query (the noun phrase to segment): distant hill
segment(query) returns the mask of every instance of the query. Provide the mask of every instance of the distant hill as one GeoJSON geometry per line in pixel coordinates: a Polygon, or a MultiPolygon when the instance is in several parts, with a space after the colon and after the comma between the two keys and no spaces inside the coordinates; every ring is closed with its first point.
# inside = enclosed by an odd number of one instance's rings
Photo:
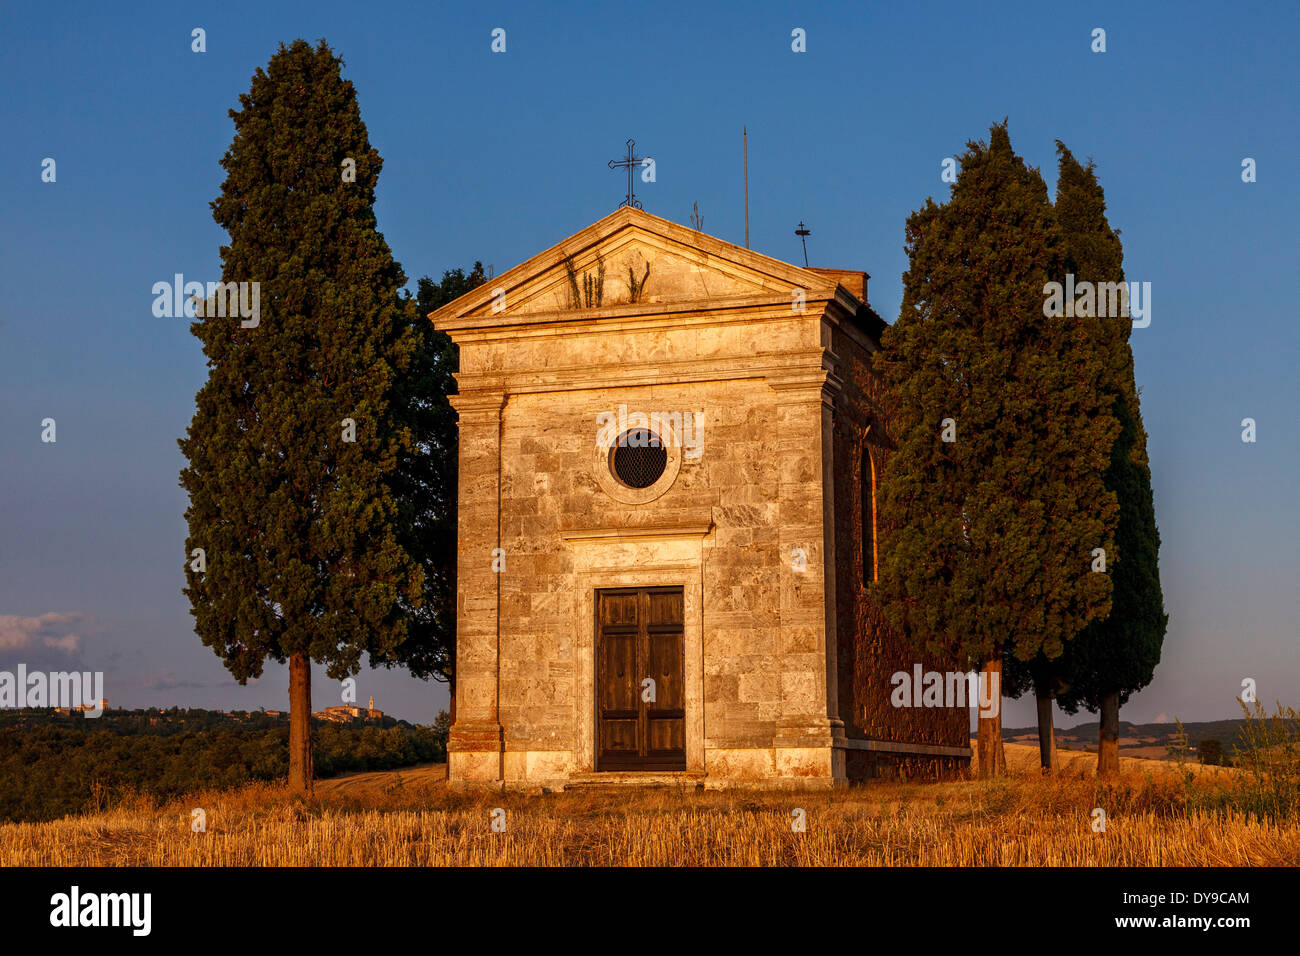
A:
{"type": "MultiPolygon", "coordinates": [[[[1178,725],[1172,722],[1138,724],[1120,721],[1120,750],[1127,755],[1166,759],[1170,757],[1170,751],[1177,745],[1178,725]]],[[[1194,753],[1201,741],[1213,739],[1221,742],[1225,754],[1231,757],[1236,748],[1243,745],[1242,733],[1246,723],[1245,719],[1228,719],[1215,721],[1183,723],[1183,729],[1187,735],[1190,754],[1194,753]]],[[[1057,726],[1056,731],[1057,745],[1069,749],[1096,751],[1099,734],[1099,721],[1092,721],[1065,728],[1057,726]]],[[[1003,729],[1003,741],[1024,743],[1037,741],[1037,727],[1003,729]]]]}

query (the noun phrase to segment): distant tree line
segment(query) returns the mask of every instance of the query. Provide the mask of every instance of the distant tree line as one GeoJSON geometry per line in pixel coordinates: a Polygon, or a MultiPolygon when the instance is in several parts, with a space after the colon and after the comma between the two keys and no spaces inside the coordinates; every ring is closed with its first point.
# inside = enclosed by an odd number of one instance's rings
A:
{"type": "MultiPolygon", "coordinates": [[[[199,789],[232,787],[257,781],[285,780],[288,773],[288,722],[266,714],[251,713],[248,723],[214,711],[117,712],[95,719],[44,712],[0,712],[0,821],[43,821],[86,811],[101,794],[111,799],[131,790],[165,801],[199,789]],[[151,716],[163,718],[156,724],[148,722],[151,716]]],[[[313,761],[319,775],[325,777],[342,773],[385,770],[445,760],[447,727],[445,716],[432,727],[395,722],[389,726],[318,723],[314,735],[313,761]]]]}

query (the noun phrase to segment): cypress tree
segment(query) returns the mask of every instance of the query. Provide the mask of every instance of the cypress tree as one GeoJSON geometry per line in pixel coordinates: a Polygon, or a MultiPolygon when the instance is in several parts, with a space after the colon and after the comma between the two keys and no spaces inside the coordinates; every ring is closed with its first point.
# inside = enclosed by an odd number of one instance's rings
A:
{"type": "Polygon", "coordinates": [[[467,273],[462,269],[446,270],[439,283],[424,275],[418,282],[416,298],[408,302],[416,344],[411,373],[402,379],[400,406],[407,412],[413,440],[411,449],[402,453],[397,470],[401,536],[409,552],[418,557],[424,574],[424,598],[421,606],[409,608],[408,638],[395,654],[378,661],[386,665],[403,664],[415,677],[446,681],[450,695],[450,720],[455,720],[455,653],[458,465],[458,434],[456,413],[446,397],[456,392],[455,374],[458,369],[458,350],[448,335],[435,329],[427,314],[488,281],[480,261],[467,273]]]}
{"type": "MultiPolygon", "coordinates": [[[[1107,572],[1112,580],[1112,610],[1106,619],[1092,622],[1074,643],[1053,676],[1062,687],[1057,699],[1066,712],[1075,714],[1080,705],[1100,714],[1098,774],[1106,777],[1118,772],[1119,709],[1133,692],[1149,684],[1158,663],[1168,619],[1164,609],[1158,566],[1159,538],[1155,517],[1150,471],[1130,343],[1131,319],[1121,316],[1075,320],[1090,328],[1105,363],[1101,389],[1121,427],[1105,472],[1105,487],[1118,498],[1119,518],[1113,549],[1107,551],[1107,572]]],[[[1081,166],[1065,145],[1058,140],[1059,174],[1055,207],[1067,247],[1067,266],[1080,282],[1124,282],[1122,243],[1107,221],[1104,192],[1097,179],[1093,162],[1081,166]]]]}
{"type": "Polygon", "coordinates": [[[230,238],[220,250],[223,282],[260,282],[260,317],[256,325],[238,318],[203,317],[191,324],[207,358],[208,379],[199,391],[192,424],[179,444],[187,460],[180,483],[189,492],[186,587],[198,634],[241,683],[261,675],[266,659],[290,663],[290,788],[305,794],[312,786],[310,666],[316,660],[334,680],[357,673],[364,652],[379,662],[396,658],[407,636],[409,610],[424,600],[423,572],[399,526],[399,461],[413,452],[409,410],[402,406],[399,385],[417,345],[407,308],[398,295],[406,279],[377,228],[373,205],[382,159],[369,143],[353,85],[341,77],[342,62],[327,45],[296,40],[257,70],[233,117],[236,134],[221,163],[227,174],[212,214],[230,238]],[[188,559],[196,548],[205,551],[205,570],[188,559]]]}
{"type": "Polygon", "coordinates": [[[1050,660],[1042,651],[1029,661],[1021,661],[1012,654],[1004,654],[1004,689],[1007,696],[1018,699],[1026,692],[1034,692],[1042,773],[1049,774],[1054,772],[1057,762],[1057,752],[1054,724],[1053,703],[1064,689],[1073,641],[1067,643],[1059,656],[1050,660]]]}
{"type": "MultiPolygon", "coordinates": [[[[882,372],[896,448],[882,476],[881,594],[885,616],[920,652],[979,664],[989,685],[1000,684],[1004,652],[1026,661],[1041,653],[1054,658],[1085,625],[1109,611],[1110,579],[1088,571],[1092,548],[1109,547],[1116,506],[1100,480],[1118,426],[1097,391],[1102,364],[1075,323],[1044,316],[1044,285],[1063,273],[1064,251],[1043,177],[1013,152],[1005,123],[991,127],[990,143],[970,142],[946,204],[929,201],[909,218],[905,235],[909,262],[899,319],[882,337],[882,372]]],[[[995,715],[979,717],[980,774],[987,777],[1003,772],[1000,705],[995,715]]]]}

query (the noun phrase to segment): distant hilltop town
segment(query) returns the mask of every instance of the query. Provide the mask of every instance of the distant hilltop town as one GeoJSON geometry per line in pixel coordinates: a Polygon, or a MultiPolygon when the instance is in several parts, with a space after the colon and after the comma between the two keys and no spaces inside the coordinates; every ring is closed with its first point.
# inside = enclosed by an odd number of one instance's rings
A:
{"type": "MultiPolygon", "coordinates": [[[[101,698],[98,702],[101,709],[97,714],[96,707],[44,708],[0,708],[0,731],[9,728],[53,726],[58,727],[83,727],[88,730],[112,730],[125,733],[148,733],[199,732],[237,729],[241,732],[256,732],[289,726],[290,714],[287,709],[232,710],[228,711],[178,707],[110,710],[108,700],[101,698]]],[[[342,732],[349,729],[407,727],[415,726],[378,710],[372,697],[367,705],[346,705],[326,708],[311,715],[313,720],[342,732]]]]}
{"type": "Polygon", "coordinates": [[[54,707],[53,711],[58,714],[69,714],[73,712],[106,712],[110,706],[107,698],[101,698],[98,702],[97,706],[92,706],[83,704],[72,707],[54,707]]]}
{"type": "MultiPolygon", "coordinates": [[[[335,722],[349,722],[354,719],[360,718],[364,720],[382,720],[384,716],[383,712],[376,709],[373,694],[368,699],[368,707],[361,707],[357,705],[344,705],[327,707],[322,711],[312,713],[314,719],[335,722]]],[[[265,713],[278,715],[279,711],[268,711],[265,713]]]]}
{"type": "MultiPolygon", "coordinates": [[[[262,709],[255,711],[232,710],[228,711],[175,707],[164,709],[153,707],[145,709],[114,711],[115,719],[134,720],[145,726],[158,726],[169,723],[197,725],[196,730],[215,721],[234,721],[246,725],[253,723],[287,721],[290,715],[288,710],[262,709]]],[[[328,707],[311,715],[315,720],[336,723],[349,723],[355,720],[379,722],[385,726],[402,723],[376,708],[374,698],[370,695],[367,706],[352,704],[328,707]]],[[[101,698],[93,705],[82,704],[70,707],[30,708],[2,708],[0,713],[19,720],[27,716],[36,717],[43,713],[52,716],[80,716],[95,717],[108,714],[110,701],[106,698],[101,698]]]]}

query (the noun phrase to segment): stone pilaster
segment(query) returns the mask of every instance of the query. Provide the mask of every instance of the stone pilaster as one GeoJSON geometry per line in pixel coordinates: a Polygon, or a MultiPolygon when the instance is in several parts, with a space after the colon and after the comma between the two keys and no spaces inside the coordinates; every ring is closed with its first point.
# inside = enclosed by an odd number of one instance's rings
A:
{"type": "Polygon", "coordinates": [[[458,521],[456,675],[456,723],[451,727],[448,748],[448,775],[451,783],[496,783],[502,779],[503,733],[499,710],[500,670],[500,575],[494,569],[494,550],[500,547],[501,415],[505,397],[500,393],[470,393],[451,397],[459,419],[459,510],[458,521]]]}
{"type": "Polygon", "coordinates": [[[835,595],[833,408],[839,384],[833,375],[817,371],[771,383],[778,393],[779,490],[781,559],[789,570],[782,577],[778,650],[781,661],[780,686],[781,711],[774,740],[776,771],[782,777],[835,784],[845,781],[843,722],[838,717],[837,649],[835,595]],[[802,573],[793,569],[796,547],[805,553],[806,567],[802,573]]]}

